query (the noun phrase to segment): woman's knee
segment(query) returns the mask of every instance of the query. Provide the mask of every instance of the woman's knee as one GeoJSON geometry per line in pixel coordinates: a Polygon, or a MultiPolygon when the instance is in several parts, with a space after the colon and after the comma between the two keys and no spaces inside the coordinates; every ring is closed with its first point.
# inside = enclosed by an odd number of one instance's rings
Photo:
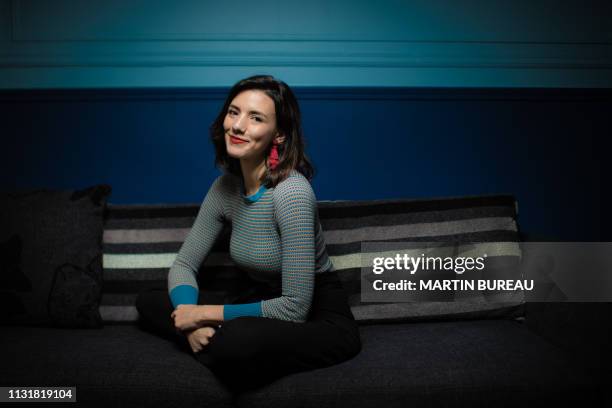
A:
{"type": "Polygon", "coordinates": [[[135,305],[140,317],[150,320],[151,319],[158,319],[162,317],[169,317],[172,311],[172,308],[166,291],[149,289],[140,292],[137,297],[135,305]]]}
{"type": "Polygon", "coordinates": [[[146,289],[141,291],[140,291],[137,297],[137,303],[143,303],[143,304],[152,302],[156,303],[166,303],[170,304],[170,299],[167,291],[162,289],[146,289]]]}
{"type": "Polygon", "coordinates": [[[150,290],[145,291],[141,291],[138,295],[136,299],[135,305],[138,312],[140,316],[147,314],[149,310],[152,306],[153,301],[153,297],[150,290]]]}
{"type": "Polygon", "coordinates": [[[147,314],[149,308],[150,302],[150,297],[147,292],[145,292],[141,291],[138,295],[135,302],[135,306],[138,313],[140,319],[141,318],[147,314]]]}

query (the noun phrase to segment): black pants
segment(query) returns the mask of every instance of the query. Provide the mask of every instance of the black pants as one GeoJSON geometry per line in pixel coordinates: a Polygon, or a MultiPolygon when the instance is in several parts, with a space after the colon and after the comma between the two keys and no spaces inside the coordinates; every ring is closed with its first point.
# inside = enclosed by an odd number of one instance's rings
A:
{"type": "MultiPolygon", "coordinates": [[[[222,323],[208,344],[194,356],[230,387],[238,391],[257,387],[287,374],[329,366],[348,360],[359,353],[361,346],[358,328],[348,304],[346,294],[335,272],[316,274],[314,294],[310,315],[306,322],[300,323],[261,317],[239,317],[222,323]]],[[[149,290],[139,294],[136,304],[142,327],[178,342],[179,346],[187,352],[192,353],[185,336],[177,333],[170,315],[174,311],[166,290],[149,290]]],[[[232,303],[245,303],[270,298],[270,294],[261,289],[259,298],[256,290],[232,303]]],[[[205,294],[200,293],[198,304],[221,304],[205,294]]]]}

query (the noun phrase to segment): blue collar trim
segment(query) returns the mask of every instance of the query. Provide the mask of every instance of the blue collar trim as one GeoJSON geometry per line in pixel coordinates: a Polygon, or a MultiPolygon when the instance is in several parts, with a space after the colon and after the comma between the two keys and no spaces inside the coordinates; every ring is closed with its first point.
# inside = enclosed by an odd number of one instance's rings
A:
{"type": "Polygon", "coordinates": [[[249,196],[246,196],[245,193],[244,185],[241,186],[241,192],[244,199],[248,202],[253,203],[259,200],[259,199],[267,190],[267,188],[262,184],[257,192],[249,196]]]}

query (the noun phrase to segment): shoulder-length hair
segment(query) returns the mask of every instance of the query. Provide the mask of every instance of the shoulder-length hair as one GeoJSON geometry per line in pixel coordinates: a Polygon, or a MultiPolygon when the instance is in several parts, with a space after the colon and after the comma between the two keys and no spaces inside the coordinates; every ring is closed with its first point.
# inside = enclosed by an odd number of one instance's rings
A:
{"type": "MultiPolygon", "coordinates": [[[[256,75],[239,81],[231,88],[223,106],[210,128],[210,136],[216,151],[215,163],[219,168],[242,178],[242,173],[239,160],[231,157],[227,153],[223,123],[230,104],[237,95],[246,90],[261,90],[274,101],[276,116],[276,125],[279,132],[285,136],[285,141],[277,146],[279,161],[274,170],[270,170],[266,159],[266,171],[262,183],[268,188],[274,187],[286,178],[293,169],[299,171],[310,181],[314,175],[314,167],[305,153],[305,145],[301,122],[301,115],[297,100],[287,84],[269,75],[256,75]]],[[[272,143],[266,151],[266,158],[270,153],[272,143]]]]}

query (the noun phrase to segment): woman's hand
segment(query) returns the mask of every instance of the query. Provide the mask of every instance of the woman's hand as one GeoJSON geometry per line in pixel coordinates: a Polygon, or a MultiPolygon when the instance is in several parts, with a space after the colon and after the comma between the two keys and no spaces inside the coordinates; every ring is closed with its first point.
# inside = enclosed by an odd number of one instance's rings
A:
{"type": "Polygon", "coordinates": [[[223,305],[197,305],[181,304],[172,312],[171,317],[174,321],[175,327],[181,331],[191,331],[206,325],[214,325],[223,321],[223,305]]]}
{"type": "Polygon", "coordinates": [[[208,345],[210,339],[215,333],[215,329],[211,327],[203,327],[186,333],[187,340],[193,352],[196,353],[202,350],[204,346],[208,345]]]}
{"type": "Polygon", "coordinates": [[[200,328],[204,319],[202,317],[203,311],[200,305],[185,304],[181,304],[172,312],[171,317],[174,321],[175,326],[177,330],[184,331],[191,331],[200,328]]]}

